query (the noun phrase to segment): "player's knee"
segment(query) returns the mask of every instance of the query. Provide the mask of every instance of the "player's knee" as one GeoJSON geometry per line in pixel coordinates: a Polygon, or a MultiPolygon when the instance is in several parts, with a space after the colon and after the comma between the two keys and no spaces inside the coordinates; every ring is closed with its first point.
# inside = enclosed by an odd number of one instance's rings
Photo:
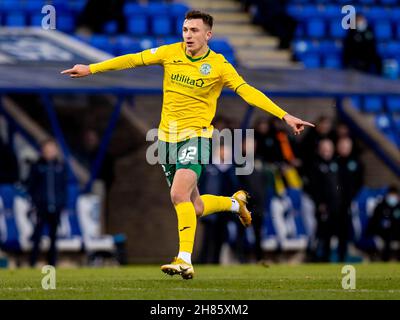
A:
{"type": "Polygon", "coordinates": [[[185,194],[186,193],[174,191],[171,190],[170,196],[171,198],[172,203],[175,205],[180,204],[178,203],[189,202],[190,200],[190,196],[185,194]]]}

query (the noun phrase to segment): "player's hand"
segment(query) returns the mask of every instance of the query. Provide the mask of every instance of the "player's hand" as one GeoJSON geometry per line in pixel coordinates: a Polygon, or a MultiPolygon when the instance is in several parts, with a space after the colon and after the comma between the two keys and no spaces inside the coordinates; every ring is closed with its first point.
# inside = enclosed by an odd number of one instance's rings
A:
{"type": "Polygon", "coordinates": [[[72,69],[68,69],[61,72],[61,74],[65,74],[70,75],[71,78],[78,78],[87,76],[91,74],[91,73],[90,69],[88,65],[76,64],[72,69]]]}
{"type": "Polygon", "coordinates": [[[315,125],[311,123],[304,121],[289,114],[286,114],[283,118],[283,119],[293,130],[295,135],[297,135],[301,133],[305,128],[305,126],[315,127],[315,125]]]}

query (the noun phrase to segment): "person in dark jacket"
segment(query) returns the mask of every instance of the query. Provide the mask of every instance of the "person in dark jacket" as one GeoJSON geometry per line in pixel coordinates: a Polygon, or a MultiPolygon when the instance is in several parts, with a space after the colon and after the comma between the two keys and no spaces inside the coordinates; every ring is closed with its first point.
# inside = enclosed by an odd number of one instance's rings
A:
{"type": "MultiPolygon", "coordinates": [[[[318,145],[321,140],[326,139],[334,140],[334,134],[332,130],[333,123],[331,118],[327,116],[323,115],[316,120],[316,125],[315,130],[308,130],[301,141],[299,150],[300,154],[299,155],[302,161],[302,172],[307,178],[312,172],[312,168],[311,168],[313,161],[317,156],[318,145]]],[[[306,185],[306,190],[308,191],[307,186],[306,185]]]]}
{"type": "Polygon", "coordinates": [[[339,180],[338,169],[338,165],[334,157],[334,143],[329,139],[322,139],[318,145],[318,155],[313,163],[310,178],[310,192],[316,207],[317,233],[316,231],[317,245],[315,254],[318,261],[326,262],[330,262],[330,255],[331,251],[330,242],[334,232],[333,226],[337,216],[339,207],[339,194],[337,190],[339,180]]]}
{"type": "Polygon", "coordinates": [[[42,157],[32,166],[28,182],[28,190],[32,199],[32,202],[36,210],[37,219],[32,238],[33,242],[33,247],[30,259],[30,265],[33,266],[36,264],[39,252],[39,246],[44,226],[47,224],[49,228],[50,246],[48,253],[48,264],[55,266],[56,262],[56,243],[57,229],[59,224],[61,212],[66,205],[67,193],[67,171],[65,166],[59,159],[59,153],[57,145],[54,140],[46,140],[41,144],[42,157]]]}
{"type": "MultiPolygon", "coordinates": [[[[387,261],[391,258],[392,252],[392,248],[391,246],[393,241],[400,241],[400,198],[399,189],[395,186],[390,186],[384,198],[379,202],[374,211],[373,214],[368,223],[367,230],[367,234],[372,235],[378,235],[384,242],[384,246],[382,252],[382,260],[387,261]]],[[[396,259],[400,260],[400,251],[396,259]]]]}
{"type": "Polygon", "coordinates": [[[335,224],[336,233],[339,241],[338,246],[338,257],[341,262],[345,260],[347,249],[347,245],[349,238],[349,234],[351,222],[351,215],[350,211],[351,207],[351,203],[361,188],[363,183],[363,167],[357,156],[353,151],[353,140],[349,137],[341,137],[337,142],[336,148],[337,152],[337,160],[339,172],[339,193],[340,199],[338,215],[335,224]]]}
{"type": "Polygon", "coordinates": [[[380,74],[382,69],[382,63],[378,53],[375,35],[364,15],[357,15],[356,20],[356,29],[349,29],[343,43],[343,65],[347,68],[353,69],[369,73],[380,74]]]}

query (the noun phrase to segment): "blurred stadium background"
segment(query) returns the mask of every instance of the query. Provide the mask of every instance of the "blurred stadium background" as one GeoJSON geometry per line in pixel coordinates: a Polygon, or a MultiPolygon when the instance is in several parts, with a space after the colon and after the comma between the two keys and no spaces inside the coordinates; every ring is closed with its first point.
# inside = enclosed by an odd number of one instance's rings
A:
{"type": "MultiPolygon", "coordinates": [[[[257,222],[254,228],[244,230],[227,215],[200,223],[196,239],[195,262],[229,263],[267,261],[322,261],[318,246],[318,193],[327,192],[322,185],[315,187],[312,163],[318,160],[318,142],[327,137],[335,143],[347,136],[353,143],[352,159],[363,169],[358,176],[351,176],[348,184],[359,178],[350,206],[346,208],[349,246],[344,259],[350,262],[381,260],[382,240],[366,231],[375,208],[390,185],[400,185],[400,85],[399,78],[400,48],[400,0],[339,0],[237,1],[233,0],[173,1],[0,0],[0,133],[3,143],[0,158],[0,258],[2,267],[27,265],[34,225],[29,198],[25,186],[31,164],[38,158],[40,141],[51,136],[59,142],[64,158],[69,160],[68,204],[63,213],[58,233],[59,265],[117,265],[131,263],[157,263],[169,261],[177,249],[176,219],[161,168],[146,163],[146,134],[149,129],[157,127],[162,103],[162,69],[155,67],[97,76],[93,78],[71,81],[58,73],[76,63],[88,63],[179,41],[184,14],[191,8],[205,10],[215,17],[214,39],[209,43],[212,49],[224,55],[250,83],[259,88],[289,112],[317,124],[317,133],[307,132],[298,138],[289,138],[284,129],[231,93],[225,91],[220,99],[215,124],[217,128],[256,128],[256,171],[252,176],[232,181],[224,189],[220,186],[227,176],[217,166],[210,166],[201,188],[205,191],[230,195],[229,188],[246,186],[256,193],[253,204],[257,222]],[[347,31],[341,27],[343,5],[352,5],[366,17],[375,39],[376,55],[381,65],[364,71],[350,69],[342,60],[347,31]],[[55,6],[57,14],[56,30],[41,29],[43,17],[42,9],[47,3],[55,6]]],[[[332,250],[328,258],[332,262],[339,261],[336,235],[329,244],[332,250]]],[[[44,236],[41,249],[48,248],[48,238],[44,236]]],[[[392,249],[400,249],[398,242],[392,241],[392,249]]]]}

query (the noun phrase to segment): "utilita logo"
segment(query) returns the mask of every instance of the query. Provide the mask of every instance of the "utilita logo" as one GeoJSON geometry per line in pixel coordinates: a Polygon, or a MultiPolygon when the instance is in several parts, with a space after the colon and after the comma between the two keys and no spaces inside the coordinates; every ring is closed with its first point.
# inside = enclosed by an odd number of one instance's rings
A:
{"type": "Polygon", "coordinates": [[[195,80],[187,76],[179,74],[172,74],[171,76],[171,80],[177,82],[178,82],[192,86],[201,87],[205,86],[204,85],[204,81],[203,79],[199,79],[195,80]]]}

